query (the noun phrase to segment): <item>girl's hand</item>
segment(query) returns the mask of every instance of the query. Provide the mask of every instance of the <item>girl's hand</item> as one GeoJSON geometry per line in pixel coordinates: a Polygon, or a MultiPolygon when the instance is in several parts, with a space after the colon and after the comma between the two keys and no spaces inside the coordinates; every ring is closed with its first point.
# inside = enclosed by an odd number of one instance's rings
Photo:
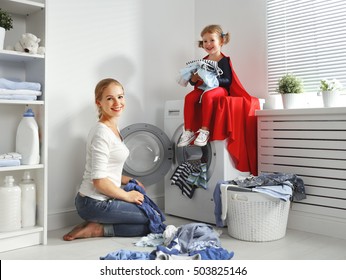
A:
{"type": "Polygon", "coordinates": [[[195,83],[200,80],[202,80],[198,74],[196,73],[191,76],[191,80],[194,84],[195,83]]]}
{"type": "Polygon", "coordinates": [[[132,203],[139,204],[137,205],[142,205],[142,204],[144,200],[144,195],[141,193],[137,191],[133,190],[128,192],[127,193],[125,201],[132,203]]]}

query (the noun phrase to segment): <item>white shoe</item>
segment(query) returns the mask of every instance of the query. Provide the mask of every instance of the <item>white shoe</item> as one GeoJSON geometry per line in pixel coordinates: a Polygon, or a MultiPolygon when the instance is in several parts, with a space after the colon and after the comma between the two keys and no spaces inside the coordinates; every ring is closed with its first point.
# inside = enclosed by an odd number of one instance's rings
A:
{"type": "Polygon", "coordinates": [[[198,130],[199,134],[195,141],[194,142],[195,145],[198,146],[204,146],[208,143],[209,137],[209,131],[201,129],[198,130]]]}
{"type": "Polygon", "coordinates": [[[196,137],[195,133],[191,131],[187,131],[189,130],[185,131],[184,131],[181,136],[177,145],[179,147],[183,147],[189,145],[196,137]]]}

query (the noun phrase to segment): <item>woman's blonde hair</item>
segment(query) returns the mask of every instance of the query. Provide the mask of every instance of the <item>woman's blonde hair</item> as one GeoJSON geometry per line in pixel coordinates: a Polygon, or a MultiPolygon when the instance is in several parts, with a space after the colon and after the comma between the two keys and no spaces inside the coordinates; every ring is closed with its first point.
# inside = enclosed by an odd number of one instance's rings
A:
{"type": "MultiPolygon", "coordinates": [[[[95,88],[95,103],[97,104],[97,101],[101,101],[104,90],[111,84],[113,84],[121,87],[124,93],[124,89],[121,83],[114,79],[110,78],[106,78],[98,82],[98,83],[95,88]]],[[[98,112],[98,118],[100,119],[102,115],[102,109],[98,106],[97,105],[98,112]]]]}
{"type": "MultiPolygon", "coordinates": [[[[230,35],[228,32],[226,33],[223,32],[221,26],[219,25],[208,25],[202,30],[200,34],[202,38],[206,33],[214,34],[212,33],[219,35],[223,44],[227,44],[230,40],[230,35]]],[[[203,41],[201,40],[199,41],[198,42],[198,46],[202,48],[203,46],[203,41]]]]}

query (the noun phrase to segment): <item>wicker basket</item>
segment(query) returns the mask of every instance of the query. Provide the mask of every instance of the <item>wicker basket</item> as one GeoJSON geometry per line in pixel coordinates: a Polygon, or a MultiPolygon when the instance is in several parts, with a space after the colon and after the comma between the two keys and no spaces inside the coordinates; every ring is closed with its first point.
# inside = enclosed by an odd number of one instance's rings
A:
{"type": "MultiPolygon", "coordinates": [[[[227,209],[227,222],[229,235],[237,239],[248,241],[271,241],[279,239],[285,236],[290,205],[290,201],[285,202],[285,201],[260,193],[249,191],[239,190],[240,188],[236,186],[227,185],[226,190],[222,192],[222,203],[227,209]],[[225,206],[225,201],[227,206],[225,206]]],[[[224,218],[226,215],[222,214],[224,218]]]]}

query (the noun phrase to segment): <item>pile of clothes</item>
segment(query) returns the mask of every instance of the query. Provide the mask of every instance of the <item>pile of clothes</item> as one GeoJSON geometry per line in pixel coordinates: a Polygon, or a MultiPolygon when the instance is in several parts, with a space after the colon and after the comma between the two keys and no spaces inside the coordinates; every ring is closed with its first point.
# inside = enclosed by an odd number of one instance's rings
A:
{"type": "Polygon", "coordinates": [[[196,188],[200,188],[207,189],[207,164],[199,161],[186,161],[179,165],[176,169],[171,177],[171,184],[179,187],[183,195],[188,197],[191,199],[193,195],[196,188]]]}
{"type": "Polygon", "coordinates": [[[216,186],[214,190],[213,197],[215,205],[215,211],[214,211],[216,223],[217,227],[223,227],[224,224],[221,218],[222,211],[221,198],[221,192],[220,187],[222,184],[235,185],[237,186],[238,190],[257,192],[285,201],[298,201],[306,199],[305,186],[303,180],[295,174],[289,173],[275,172],[277,173],[262,173],[258,176],[239,177],[233,180],[225,181],[219,181],[216,186]]]}
{"type": "Polygon", "coordinates": [[[4,78],[0,78],[0,99],[11,100],[25,100],[30,101],[37,100],[38,97],[42,95],[41,87],[41,83],[31,82],[13,81],[4,78]]]}
{"type": "MultiPolygon", "coordinates": [[[[234,251],[228,251],[221,247],[221,243],[219,237],[219,233],[214,230],[212,226],[202,223],[190,223],[177,228],[172,225],[168,225],[162,236],[162,242],[156,246],[156,249],[150,252],[145,252],[126,250],[121,249],[111,253],[99,258],[102,260],[180,260],[184,259],[189,260],[230,260],[234,255],[234,251]]],[[[153,239],[157,240],[158,236],[154,235],[153,239]]],[[[144,237],[147,243],[149,238],[144,237]]]]}

